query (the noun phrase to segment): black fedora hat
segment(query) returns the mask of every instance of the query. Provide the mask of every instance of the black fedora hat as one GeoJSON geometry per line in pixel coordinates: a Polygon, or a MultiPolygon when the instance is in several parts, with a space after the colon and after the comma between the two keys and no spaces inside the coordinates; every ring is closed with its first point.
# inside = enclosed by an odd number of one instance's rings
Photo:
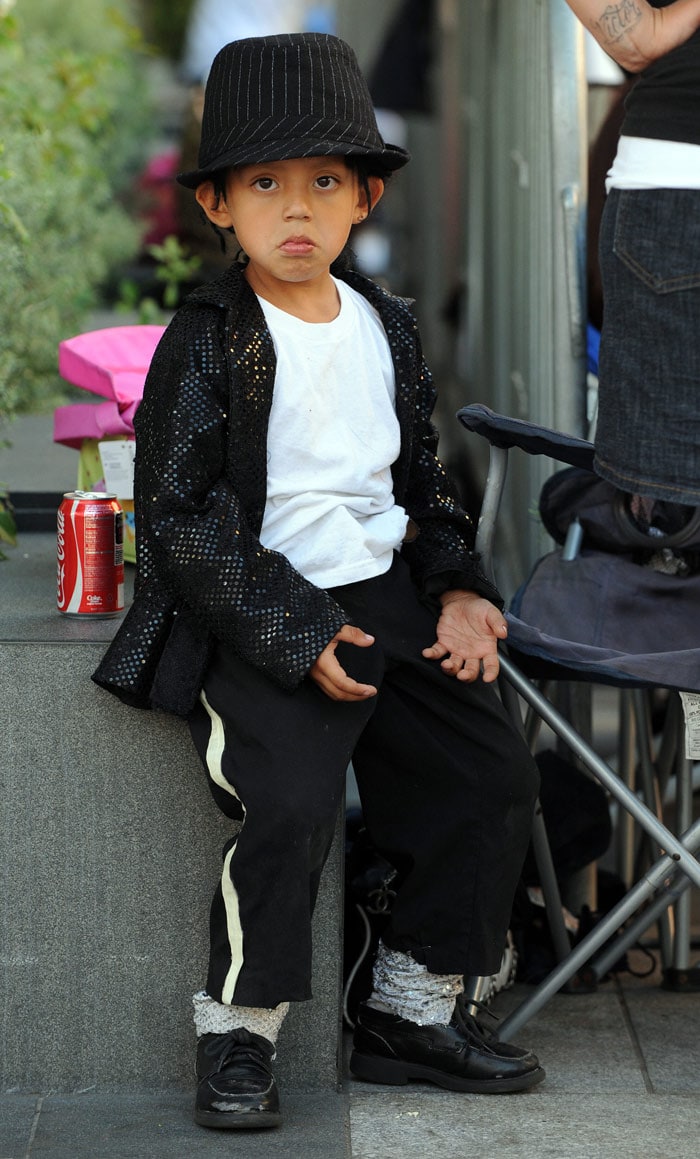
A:
{"type": "Polygon", "coordinates": [[[353,155],[375,160],[388,171],[398,169],[410,159],[407,150],[384,142],[379,132],[369,91],[352,48],[339,38],[321,33],[301,33],[243,39],[224,45],[213,61],[206,86],[197,170],[179,174],[176,181],[193,189],[217,172],[231,166],[319,155],[353,155]]]}

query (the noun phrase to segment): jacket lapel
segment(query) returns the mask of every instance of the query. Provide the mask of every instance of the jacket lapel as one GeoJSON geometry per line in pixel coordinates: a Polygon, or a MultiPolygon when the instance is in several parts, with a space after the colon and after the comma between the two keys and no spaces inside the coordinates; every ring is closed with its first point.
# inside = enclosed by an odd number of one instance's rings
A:
{"type": "Polygon", "coordinates": [[[235,262],[221,277],[197,290],[192,296],[216,303],[226,310],[226,353],[229,375],[229,430],[227,460],[227,477],[234,491],[239,497],[252,530],[257,534],[261,529],[266,499],[267,433],[274,386],[276,359],[273,342],[257,299],[243,276],[242,267],[235,262]]]}
{"type": "MultiPolygon", "coordinates": [[[[267,432],[273,395],[276,361],[273,343],[257,299],[242,275],[242,268],[235,263],[222,277],[194,292],[194,296],[216,302],[227,310],[227,355],[230,377],[229,443],[227,469],[229,480],[240,498],[252,529],[258,534],[262,523],[266,499],[267,432]]],[[[416,329],[410,301],[391,295],[363,275],[347,271],[342,278],[366,298],[377,311],[386,331],[395,372],[396,396],[395,405],[401,432],[401,450],[392,470],[395,499],[400,503],[407,487],[413,441],[416,384],[421,370],[416,365],[415,342],[406,340],[407,328],[416,329]]]]}
{"type": "Polygon", "coordinates": [[[266,500],[268,425],[273,396],[276,362],[274,346],[257,301],[248,289],[253,301],[244,313],[234,308],[229,316],[229,351],[231,394],[231,418],[228,457],[228,473],[234,489],[241,496],[248,520],[257,534],[261,529],[266,500]]]}

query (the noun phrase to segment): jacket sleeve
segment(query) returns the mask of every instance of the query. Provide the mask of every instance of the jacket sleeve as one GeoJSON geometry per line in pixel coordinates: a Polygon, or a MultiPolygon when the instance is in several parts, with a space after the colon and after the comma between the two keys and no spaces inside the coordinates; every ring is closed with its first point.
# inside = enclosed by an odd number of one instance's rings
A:
{"type": "Polygon", "coordinates": [[[214,636],[290,691],[297,686],[348,616],[324,591],[305,580],[285,557],[262,546],[231,483],[230,456],[237,454],[229,436],[229,381],[220,310],[197,308],[205,328],[188,326],[188,310],[182,310],[171,323],[154,357],[136,419],[135,490],[139,564],[214,636]]]}
{"type": "Polygon", "coordinates": [[[491,601],[502,609],[505,603],[496,587],[482,571],[479,554],[474,550],[475,531],[473,520],[462,507],[455,486],[437,454],[438,433],[431,420],[436,398],[431,376],[422,356],[419,339],[416,335],[418,372],[413,443],[404,506],[419,529],[418,537],[403,546],[402,553],[410,565],[415,584],[428,596],[436,597],[445,591],[458,588],[473,591],[491,601]]]}

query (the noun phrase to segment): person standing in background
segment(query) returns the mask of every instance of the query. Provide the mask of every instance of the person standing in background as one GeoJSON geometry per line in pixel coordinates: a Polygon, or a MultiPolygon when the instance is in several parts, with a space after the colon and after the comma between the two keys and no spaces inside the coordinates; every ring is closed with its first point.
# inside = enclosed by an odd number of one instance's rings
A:
{"type": "Polygon", "coordinates": [[[182,76],[187,83],[203,86],[214,58],[220,49],[230,41],[251,37],[303,31],[306,27],[308,0],[195,0],[189,16],[181,65],[182,76]]]}
{"type": "Polygon", "coordinates": [[[615,486],[644,500],[648,509],[655,500],[692,507],[700,503],[700,0],[566,0],[572,10],[610,56],[625,70],[639,75],[626,98],[624,118],[615,158],[606,180],[607,197],[601,223],[600,258],[603,294],[603,320],[599,367],[599,408],[595,442],[595,470],[615,486]]]}

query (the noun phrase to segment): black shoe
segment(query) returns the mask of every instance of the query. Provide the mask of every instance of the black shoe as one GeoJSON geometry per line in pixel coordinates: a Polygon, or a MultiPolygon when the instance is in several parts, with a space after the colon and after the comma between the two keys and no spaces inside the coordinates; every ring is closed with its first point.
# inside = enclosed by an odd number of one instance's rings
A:
{"type": "Polygon", "coordinates": [[[270,1064],[275,1055],[274,1045],[265,1038],[241,1028],[222,1034],[205,1034],[198,1040],[197,1063],[198,1086],[195,1105],[194,1120],[200,1125],[212,1128],[235,1129],[267,1128],[278,1125],[281,1121],[277,1088],[270,1064]]]}
{"type": "Polygon", "coordinates": [[[430,1081],[446,1089],[477,1093],[509,1093],[528,1089],[544,1079],[545,1072],[534,1054],[500,1041],[464,1010],[464,1003],[459,1003],[449,1027],[443,1024],[421,1026],[392,1014],[376,1010],[363,1003],[360,1009],[354,1034],[354,1047],[350,1061],[350,1070],[356,1077],[365,1081],[403,1086],[410,1080],[430,1081]]]}
{"type": "Polygon", "coordinates": [[[483,1002],[469,998],[462,993],[456,998],[455,1009],[450,1024],[462,1030],[466,1035],[481,1039],[484,1044],[504,1056],[512,1058],[536,1058],[532,1051],[514,1044],[500,1041],[492,1028],[484,1024],[487,1018],[495,1022],[499,1021],[496,1017],[483,1002]],[[477,1014],[472,1013],[476,1009],[477,1014]]]}

